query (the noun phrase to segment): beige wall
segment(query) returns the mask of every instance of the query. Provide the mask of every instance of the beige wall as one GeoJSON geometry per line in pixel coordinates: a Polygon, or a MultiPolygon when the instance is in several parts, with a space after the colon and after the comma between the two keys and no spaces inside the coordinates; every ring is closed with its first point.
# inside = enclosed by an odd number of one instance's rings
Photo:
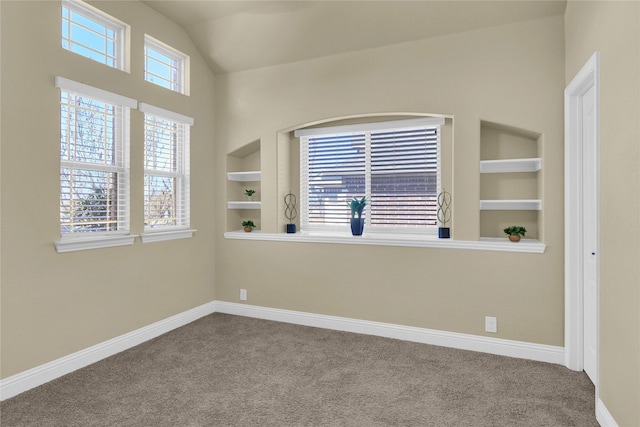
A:
{"type": "MultiPolygon", "coordinates": [[[[1,33],[1,265],[2,379],[212,300],[238,301],[238,289],[247,287],[251,304],[374,320],[482,335],[485,314],[499,318],[496,337],[563,346],[563,195],[563,127],[562,90],[595,50],[602,52],[602,130],[601,398],[621,426],[640,424],[640,318],[640,243],[639,111],[640,5],[636,2],[569,2],[565,18],[552,18],[217,77],[215,98],[218,127],[213,128],[214,79],[183,30],[139,2],[107,2],[94,4],[131,25],[133,58],[140,58],[145,32],[191,55],[192,97],[185,97],[142,82],[141,62],[133,62],[130,74],[111,70],[59,48],[59,2],[0,2],[1,33]],[[227,155],[258,139],[261,147],[263,218],[274,222],[277,215],[277,132],[302,123],[355,114],[391,112],[440,113],[455,116],[454,169],[454,232],[457,239],[477,240],[480,232],[478,206],[481,119],[543,133],[541,187],[544,204],[540,231],[548,248],[544,255],[474,251],[225,240],[227,155]],[[52,83],[56,74],[195,117],[192,132],[192,226],[199,230],[192,239],[57,255],[52,244],[58,237],[58,91],[52,83]],[[632,238],[616,238],[621,228],[632,238]]],[[[141,113],[132,111],[132,232],[141,233],[141,113]]]]}
{"type": "Polygon", "coordinates": [[[601,91],[600,150],[601,219],[600,308],[600,398],[620,426],[640,426],[640,296],[640,174],[640,2],[579,2],[569,1],[565,15],[566,37],[566,84],[570,82],[595,51],[600,51],[601,91]],[[630,238],[619,238],[622,233],[630,238]]]}
{"type": "Polygon", "coordinates": [[[216,130],[216,227],[216,298],[239,303],[239,288],[247,288],[249,304],[364,319],[560,346],[563,341],[563,190],[563,133],[564,35],[562,16],[370,50],[216,77],[216,115],[219,125],[216,130]],[[454,236],[462,240],[477,240],[480,234],[479,201],[480,120],[499,123],[543,134],[542,151],[544,170],[540,172],[546,254],[529,254],[439,249],[225,240],[225,156],[258,139],[261,144],[263,229],[276,231],[277,193],[277,132],[297,125],[337,117],[387,112],[436,113],[454,116],[454,236]],[[498,318],[498,335],[484,333],[484,317],[490,315],[498,318]]]}
{"type": "MultiPolygon", "coordinates": [[[[213,76],[182,29],[139,2],[107,2],[94,4],[132,27],[132,62],[130,74],[111,69],[60,48],[60,2],[13,2],[1,1],[2,59],[1,199],[2,207],[1,276],[2,378],[7,377],[214,300],[213,171],[213,76]],[[58,214],[59,190],[59,90],[53,86],[56,74],[196,118],[191,134],[192,227],[198,230],[193,238],[142,245],[138,238],[133,246],[57,254],[52,243],[59,238],[58,214]],[[187,97],[142,81],[143,39],[145,32],[191,56],[191,96],[187,97]]],[[[142,113],[132,109],[131,119],[132,233],[142,233],[142,113]]]]}

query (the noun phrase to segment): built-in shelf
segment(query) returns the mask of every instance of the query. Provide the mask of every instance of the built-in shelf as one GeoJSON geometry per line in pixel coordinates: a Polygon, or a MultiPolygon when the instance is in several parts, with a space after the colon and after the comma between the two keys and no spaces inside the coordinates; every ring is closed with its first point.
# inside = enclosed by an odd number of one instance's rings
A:
{"type": "Polygon", "coordinates": [[[231,231],[223,234],[226,239],[302,243],[335,244],[395,246],[473,250],[538,253],[544,253],[546,248],[545,244],[534,239],[524,239],[516,243],[509,241],[507,237],[497,238],[482,238],[478,241],[462,241],[451,239],[439,239],[435,236],[401,235],[393,235],[385,233],[375,234],[367,234],[366,230],[362,236],[354,236],[346,229],[342,232],[320,233],[306,232],[290,233],[263,233],[255,229],[248,233],[241,230],[231,231]]]}
{"type": "Polygon", "coordinates": [[[257,182],[261,181],[261,171],[248,171],[246,172],[228,172],[228,181],[247,182],[257,182]]]}
{"type": "Polygon", "coordinates": [[[228,201],[228,209],[261,209],[261,202],[259,201],[228,201]]]}
{"type": "Polygon", "coordinates": [[[496,122],[480,121],[480,159],[479,163],[480,197],[479,203],[480,235],[483,242],[494,244],[504,241],[505,236],[503,231],[506,226],[516,225],[526,227],[528,237],[535,240],[543,236],[543,215],[542,187],[544,176],[542,167],[543,159],[543,142],[542,133],[496,122]]]}
{"type": "Polygon", "coordinates": [[[480,200],[480,210],[529,210],[540,211],[542,208],[542,201],[538,199],[531,199],[527,200],[480,200]]]}
{"type": "Polygon", "coordinates": [[[262,185],[261,160],[261,140],[254,140],[239,147],[226,155],[226,175],[227,179],[226,192],[227,209],[225,230],[234,230],[241,226],[242,222],[251,220],[260,228],[262,215],[261,190],[262,185]],[[251,197],[247,197],[246,190],[254,190],[255,194],[251,197]]]}
{"type": "Polygon", "coordinates": [[[484,160],[480,162],[480,173],[502,173],[535,172],[541,170],[542,163],[540,158],[525,158],[521,159],[490,160],[484,160]]]}
{"type": "Polygon", "coordinates": [[[237,239],[242,239],[243,237],[247,237],[247,239],[258,239],[258,235],[261,234],[261,230],[253,228],[251,232],[247,232],[243,229],[226,232],[224,233],[225,237],[229,235],[236,236],[237,236],[237,239]]]}

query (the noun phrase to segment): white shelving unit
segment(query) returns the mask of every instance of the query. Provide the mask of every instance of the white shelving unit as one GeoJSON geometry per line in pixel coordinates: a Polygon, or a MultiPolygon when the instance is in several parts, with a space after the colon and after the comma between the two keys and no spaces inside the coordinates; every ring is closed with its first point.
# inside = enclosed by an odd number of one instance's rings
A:
{"type": "MultiPolygon", "coordinates": [[[[521,159],[486,160],[480,161],[480,173],[486,174],[497,173],[526,173],[537,172],[541,170],[542,162],[540,158],[523,158],[521,159]]],[[[538,199],[529,199],[525,200],[480,200],[480,210],[529,210],[540,211],[542,208],[542,201],[538,199]]]]}
{"type": "Polygon", "coordinates": [[[261,181],[261,171],[248,171],[246,172],[228,172],[228,181],[245,182],[257,182],[261,181]]]}
{"type": "Polygon", "coordinates": [[[259,201],[228,201],[228,209],[261,209],[261,202],[259,201]]]}
{"type": "Polygon", "coordinates": [[[480,173],[509,173],[532,172],[536,172],[541,170],[542,162],[540,158],[524,158],[522,159],[489,160],[484,160],[480,162],[480,173]]]}
{"type": "Polygon", "coordinates": [[[495,122],[481,121],[480,128],[480,159],[479,163],[480,193],[479,207],[480,215],[480,239],[487,242],[500,241],[505,238],[502,230],[507,226],[515,224],[525,226],[528,230],[527,237],[535,241],[543,235],[542,224],[543,199],[541,190],[543,177],[542,170],[542,134],[538,132],[495,122]]]}
{"type": "MultiPolygon", "coordinates": [[[[228,180],[236,182],[261,182],[261,171],[245,171],[243,172],[228,172],[228,180]]],[[[228,201],[228,209],[261,209],[261,201],[228,201]]]]}
{"type": "Polygon", "coordinates": [[[242,222],[252,220],[255,224],[254,233],[261,225],[262,216],[261,187],[262,176],[261,169],[261,140],[255,140],[240,146],[232,152],[227,153],[226,160],[226,199],[227,205],[225,230],[229,231],[234,230],[241,226],[242,222]],[[247,197],[246,192],[247,188],[255,191],[252,197],[247,197]]]}
{"type": "Polygon", "coordinates": [[[538,199],[530,199],[526,200],[480,200],[480,210],[529,210],[538,211],[542,210],[542,201],[538,199]]]}

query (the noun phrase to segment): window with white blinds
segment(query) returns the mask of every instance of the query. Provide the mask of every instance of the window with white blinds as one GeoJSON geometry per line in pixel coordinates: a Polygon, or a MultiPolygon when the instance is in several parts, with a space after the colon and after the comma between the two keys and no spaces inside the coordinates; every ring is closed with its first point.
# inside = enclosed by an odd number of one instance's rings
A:
{"type": "Polygon", "coordinates": [[[58,77],[55,85],[61,89],[60,102],[60,230],[63,239],[70,236],[90,235],[125,234],[129,232],[129,123],[130,107],[136,105],[134,100],[62,78],[58,77]]]}
{"type": "Polygon", "coordinates": [[[190,137],[190,127],[193,123],[193,119],[179,114],[141,103],[139,109],[145,113],[144,128],[144,222],[145,232],[154,231],[165,231],[190,228],[190,164],[189,159],[190,137]]]}
{"type": "Polygon", "coordinates": [[[295,134],[301,141],[301,223],[302,229],[315,230],[348,227],[351,213],[346,203],[350,198],[367,196],[368,204],[363,215],[369,231],[414,232],[434,232],[437,228],[436,211],[440,180],[439,155],[440,127],[445,121],[440,118],[413,119],[325,128],[298,129],[295,134]]]}

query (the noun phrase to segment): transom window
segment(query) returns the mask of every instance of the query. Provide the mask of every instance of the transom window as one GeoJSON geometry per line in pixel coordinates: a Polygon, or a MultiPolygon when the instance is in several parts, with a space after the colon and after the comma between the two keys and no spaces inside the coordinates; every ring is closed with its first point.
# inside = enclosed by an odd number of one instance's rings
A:
{"type": "Polygon", "coordinates": [[[187,94],[186,81],[186,73],[188,61],[188,57],[182,53],[159,41],[145,34],[144,63],[144,79],[149,82],[180,93],[187,94]]]}
{"type": "Polygon", "coordinates": [[[128,26],[95,8],[76,0],[63,0],[62,7],[62,18],[61,35],[63,48],[111,67],[124,70],[126,66],[125,55],[125,43],[128,26]]]}
{"type": "Polygon", "coordinates": [[[60,105],[60,231],[63,238],[76,235],[97,235],[129,232],[129,124],[130,107],[136,104],[134,100],[62,78],[57,76],[56,84],[61,90],[60,105]]]}
{"type": "Polygon", "coordinates": [[[437,229],[437,197],[440,186],[439,152],[440,146],[440,127],[445,121],[440,118],[420,118],[414,119],[321,128],[302,129],[295,132],[301,143],[301,228],[310,230],[348,229],[351,212],[346,203],[350,198],[366,196],[368,203],[364,216],[369,231],[411,232],[432,233],[437,229]]]}
{"type": "Polygon", "coordinates": [[[141,103],[139,109],[145,113],[144,128],[145,139],[144,150],[144,223],[145,231],[168,231],[174,229],[187,229],[190,224],[190,184],[189,151],[190,127],[193,123],[193,119],[146,104],[141,103]]]}

